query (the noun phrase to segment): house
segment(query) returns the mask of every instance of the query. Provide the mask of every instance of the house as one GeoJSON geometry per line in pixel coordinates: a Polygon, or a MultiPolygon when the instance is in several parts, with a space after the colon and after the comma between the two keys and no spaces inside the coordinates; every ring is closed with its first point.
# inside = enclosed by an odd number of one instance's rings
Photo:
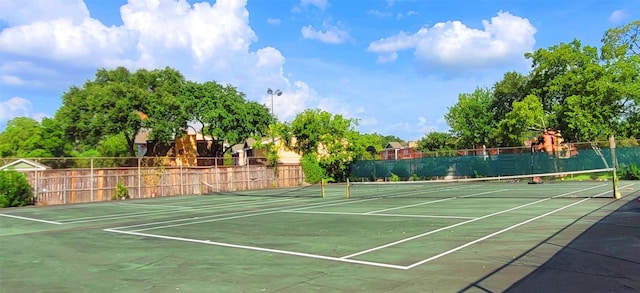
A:
{"type": "MultiPolygon", "coordinates": [[[[252,165],[261,163],[265,164],[269,164],[266,159],[267,158],[266,149],[262,147],[255,148],[257,140],[249,138],[243,143],[232,146],[232,150],[234,158],[237,158],[237,165],[246,165],[248,164],[252,165]]],[[[275,138],[274,141],[277,148],[278,164],[295,164],[300,162],[301,156],[288,148],[280,138],[275,138]]],[[[271,138],[263,138],[259,143],[266,146],[267,144],[271,143],[271,138]]]]}
{"type": "MultiPolygon", "coordinates": [[[[153,157],[157,156],[174,158],[176,159],[169,159],[169,162],[165,162],[165,165],[185,166],[208,165],[212,165],[211,159],[198,159],[198,157],[212,157],[209,153],[212,146],[215,141],[212,137],[201,134],[192,129],[188,129],[186,133],[178,137],[174,141],[167,143],[158,143],[149,139],[150,131],[141,131],[135,137],[134,142],[138,147],[138,155],[141,156],[153,157]]],[[[224,150],[229,146],[225,141],[222,146],[224,150]]]]}
{"type": "Polygon", "coordinates": [[[406,146],[398,142],[389,142],[385,147],[380,153],[380,160],[397,160],[404,159],[421,158],[423,153],[417,150],[417,143],[413,142],[409,142],[406,146]]]}

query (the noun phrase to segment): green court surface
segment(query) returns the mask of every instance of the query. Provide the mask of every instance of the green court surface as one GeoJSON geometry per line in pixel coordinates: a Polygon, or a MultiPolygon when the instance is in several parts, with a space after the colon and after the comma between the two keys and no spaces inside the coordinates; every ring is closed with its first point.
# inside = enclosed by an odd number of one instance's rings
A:
{"type": "MultiPolygon", "coordinates": [[[[539,267],[569,242],[617,208],[637,197],[640,182],[619,182],[622,200],[612,199],[611,182],[579,182],[531,185],[524,182],[471,185],[456,187],[438,185],[387,190],[354,186],[347,200],[344,185],[330,185],[325,188],[325,197],[279,197],[223,195],[185,196],[71,205],[26,207],[0,210],[0,292],[440,292],[502,292],[539,267]]],[[[308,189],[309,195],[318,195],[319,189],[308,189]]]]}

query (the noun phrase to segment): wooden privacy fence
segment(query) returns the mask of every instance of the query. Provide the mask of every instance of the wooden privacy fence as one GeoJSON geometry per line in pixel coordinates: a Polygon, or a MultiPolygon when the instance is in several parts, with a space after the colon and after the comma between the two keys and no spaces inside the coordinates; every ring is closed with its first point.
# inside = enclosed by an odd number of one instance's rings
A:
{"type": "Polygon", "coordinates": [[[37,203],[44,205],[80,203],[111,200],[115,198],[118,183],[126,187],[129,198],[144,198],[202,194],[218,192],[233,192],[280,187],[294,187],[304,184],[304,175],[299,164],[292,165],[279,165],[277,169],[278,173],[277,179],[272,168],[263,165],[231,166],[151,167],[107,168],[79,169],[52,169],[27,173],[28,179],[35,192],[37,203]]]}

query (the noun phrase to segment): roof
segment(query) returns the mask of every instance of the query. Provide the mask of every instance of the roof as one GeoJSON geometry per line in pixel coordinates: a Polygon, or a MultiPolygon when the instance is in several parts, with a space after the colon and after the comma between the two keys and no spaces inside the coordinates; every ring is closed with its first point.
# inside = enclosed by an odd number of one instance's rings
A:
{"type": "Polygon", "coordinates": [[[0,170],[5,171],[5,170],[26,171],[38,171],[50,169],[50,167],[30,160],[24,159],[21,159],[17,160],[0,167],[0,170]]]}
{"type": "Polygon", "coordinates": [[[389,142],[385,147],[385,149],[399,149],[403,148],[402,144],[401,144],[398,142],[389,142]]]}
{"type": "Polygon", "coordinates": [[[245,145],[241,143],[240,144],[236,144],[232,146],[232,151],[235,153],[242,151],[245,147],[245,145]]]}

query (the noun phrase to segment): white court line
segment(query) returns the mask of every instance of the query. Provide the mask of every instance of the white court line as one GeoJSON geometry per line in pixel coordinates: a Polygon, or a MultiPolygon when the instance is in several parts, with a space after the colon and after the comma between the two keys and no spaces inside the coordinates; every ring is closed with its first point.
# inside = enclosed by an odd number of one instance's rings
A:
{"type": "Polygon", "coordinates": [[[178,206],[173,205],[153,204],[152,204],[132,203],[117,203],[117,205],[125,206],[130,207],[143,207],[162,208],[166,208],[164,209],[171,208],[192,209],[198,207],[178,206]]]}
{"type": "MultiPolygon", "coordinates": [[[[374,266],[387,268],[407,270],[435,259],[446,255],[461,249],[505,232],[520,226],[552,214],[583,202],[590,198],[587,198],[582,200],[557,209],[501,230],[453,249],[446,253],[441,253],[436,257],[432,257],[407,266],[403,266],[390,264],[348,259],[349,256],[339,258],[305,253],[256,247],[217,242],[213,242],[208,240],[201,240],[150,234],[136,232],[122,231],[114,229],[105,229],[102,231],[124,234],[163,239],[190,242],[227,247],[236,248],[275,253],[298,256],[326,260],[374,266]]],[[[485,216],[484,218],[503,213],[548,200],[552,198],[548,198],[495,213],[485,216]]],[[[557,195],[560,196],[604,186],[603,185],[585,189],[565,194],[557,195]]],[[[623,188],[633,185],[633,184],[622,187],[623,188]]],[[[292,212],[291,209],[285,212],[292,212]]],[[[598,195],[607,194],[605,192],[598,195]]],[[[415,236],[410,238],[415,240],[415,236]]],[[[447,229],[445,228],[439,230],[447,229]]]]}
{"type": "MultiPolygon", "coordinates": [[[[243,211],[199,217],[196,219],[203,219],[218,218],[204,221],[193,222],[194,218],[179,219],[147,223],[118,227],[112,229],[122,229],[129,228],[146,226],[150,226],[160,224],[180,222],[192,221],[192,222],[183,223],[178,225],[172,225],[162,226],[145,229],[144,230],[160,229],[169,227],[182,226],[199,223],[211,222],[220,221],[219,217],[231,215],[245,214],[244,216],[253,216],[262,215],[266,213],[273,213],[280,212],[284,210],[289,210],[290,207],[275,207],[271,208],[261,209],[262,212],[250,214],[245,213],[253,212],[251,211],[243,211]]],[[[340,204],[348,204],[357,203],[369,200],[356,200],[354,201],[347,201],[341,202],[337,204],[328,204],[320,202],[304,205],[300,208],[291,209],[294,210],[337,205],[340,204]]],[[[141,230],[133,230],[136,231],[143,231],[141,230]]]]}
{"type": "Polygon", "coordinates": [[[402,266],[383,263],[355,260],[343,259],[335,257],[290,251],[257,247],[210,241],[208,240],[201,240],[188,238],[176,237],[143,233],[110,229],[105,229],[102,231],[124,234],[147,237],[181,241],[212,245],[227,247],[274,253],[297,256],[318,259],[342,262],[389,268],[396,269],[406,269],[406,267],[402,266]]]}
{"type": "Polygon", "coordinates": [[[499,192],[507,191],[509,189],[502,189],[500,190],[490,191],[472,194],[461,196],[456,197],[452,197],[431,201],[414,204],[397,207],[389,208],[380,210],[372,211],[365,213],[366,214],[370,214],[388,211],[401,209],[418,206],[426,205],[454,199],[459,198],[464,198],[479,195],[494,193],[499,192]]]}
{"type": "Polygon", "coordinates": [[[421,218],[433,218],[456,219],[475,219],[475,217],[448,216],[426,215],[397,214],[378,214],[360,213],[338,212],[333,212],[311,211],[302,211],[288,210],[280,211],[280,212],[287,213],[291,213],[314,214],[319,214],[342,215],[365,216],[398,217],[421,218]]]}
{"type": "Polygon", "coordinates": [[[108,215],[87,217],[79,218],[67,219],[63,221],[66,224],[70,224],[92,222],[114,219],[132,218],[134,217],[156,215],[164,215],[183,212],[190,212],[206,210],[211,210],[239,206],[249,206],[257,204],[268,203],[276,203],[278,202],[294,200],[294,199],[287,198],[287,199],[272,200],[267,202],[263,201],[259,202],[239,202],[201,206],[197,208],[183,209],[178,210],[158,211],[150,211],[133,213],[119,214],[114,214],[108,215]]]}
{"type": "MultiPolygon", "coordinates": [[[[399,244],[420,238],[429,235],[442,231],[466,224],[474,222],[505,213],[539,203],[553,199],[551,198],[546,198],[539,200],[533,202],[511,208],[493,213],[466,221],[451,225],[427,232],[403,239],[383,245],[362,251],[342,257],[343,258],[349,258],[368,253],[399,244]]],[[[597,186],[588,188],[559,195],[558,196],[566,195],[588,190],[606,185],[605,184],[597,186]]]]}
{"type": "Polygon", "coordinates": [[[18,216],[13,215],[5,214],[0,213],[0,216],[19,219],[24,220],[39,222],[51,224],[62,225],[63,223],[58,222],[54,221],[50,221],[33,218],[18,216]]]}
{"type": "Polygon", "coordinates": [[[407,270],[412,268],[434,260],[452,253],[477,243],[492,237],[503,233],[536,220],[540,219],[547,216],[563,210],[570,207],[581,203],[591,199],[592,198],[586,198],[579,201],[562,207],[530,219],[516,224],[503,229],[462,245],[434,256],[415,263],[407,266],[407,270]]]}

